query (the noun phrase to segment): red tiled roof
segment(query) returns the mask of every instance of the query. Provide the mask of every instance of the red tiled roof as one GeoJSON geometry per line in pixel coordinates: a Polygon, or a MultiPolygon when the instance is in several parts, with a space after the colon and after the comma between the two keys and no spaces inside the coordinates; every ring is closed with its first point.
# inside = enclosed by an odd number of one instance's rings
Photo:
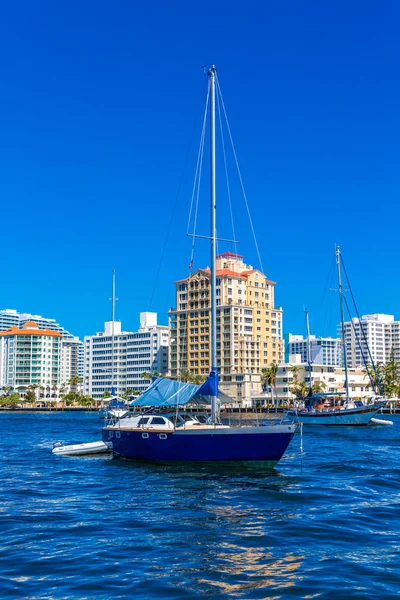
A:
{"type": "Polygon", "coordinates": [[[16,326],[11,326],[8,330],[0,332],[0,336],[11,336],[15,335],[20,336],[24,335],[44,336],[62,337],[61,333],[53,330],[45,329],[40,329],[36,323],[30,321],[25,323],[21,329],[16,326]]]}
{"type": "Polygon", "coordinates": [[[228,251],[229,252],[222,253],[224,254],[220,254],[215,258],[224,258],[222,257],[229,258],[243,258],[243,256],[238,254],[233,253],[228,251]]]}

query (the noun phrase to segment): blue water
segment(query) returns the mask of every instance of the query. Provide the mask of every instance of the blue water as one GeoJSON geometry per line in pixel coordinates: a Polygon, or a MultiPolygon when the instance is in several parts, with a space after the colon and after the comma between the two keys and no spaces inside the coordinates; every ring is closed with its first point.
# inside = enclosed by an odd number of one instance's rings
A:
{"type": "Polygon", "coordinates": [[[298,435],[293,440],[284,458],[273,471],[247,468],[145,465],[102,456],[92,457],[58,457],[51,454],[52,442],[59,440],[69,443],[99,440],[101,422],[96,414],[0,413],[0,596],[6,598],[97,598],[253,598],[392,598],[400,593],[400,418],[393,417],[394,427],[310,429],[304,432],[304,454],[300,456],[298,435]]]}

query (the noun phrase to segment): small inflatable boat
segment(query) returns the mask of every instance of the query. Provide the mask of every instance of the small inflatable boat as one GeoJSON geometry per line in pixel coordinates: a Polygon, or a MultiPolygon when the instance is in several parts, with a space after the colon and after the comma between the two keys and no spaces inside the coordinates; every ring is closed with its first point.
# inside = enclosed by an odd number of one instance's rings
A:
{"type": "Polygon", "coordinates": [[[78,444],[74,445],[64,445],[58,442],[53,445],[52,453],[59,455],[73,456],[74,455],[83,455],[103,453],[112,451],[103,441],[97,441],[95,442],[78,444]]]}
{"type": "Polygon", "coordinates": [[[385,425],[383,426],[393,425],[393,421],[382,419],[373,418],[370,420],[370,424],[373,425],[385,425]]]}

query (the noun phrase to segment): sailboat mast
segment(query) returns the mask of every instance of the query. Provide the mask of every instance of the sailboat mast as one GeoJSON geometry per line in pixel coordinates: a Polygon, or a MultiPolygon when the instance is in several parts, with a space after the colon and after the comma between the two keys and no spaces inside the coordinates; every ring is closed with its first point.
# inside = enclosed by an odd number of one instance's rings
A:
{"type": "Polygon", "coordinates": [[[343,289],[341,275],[341,255],[339,245],[336,248],[336,258],[338,278],[339,295],[340,301],[341,325],[342,338],[343,350],[343,354],[345,374],[345,380],[346,394],[348,400],[349,398],[349,380],[348,376],[347,355],[346,342],[345,338],[344,317],[343,293],[343,289]]]}
{"type": "Polygon", "coordinates": [[[312,393],[312,377],[311,372],[312,374],[311,357],[310,336],[309,314],[307,309],[305,309],[306,320],[307,336],[307,360],[308,364],[309,382],[309,394],[311,397],[312,393]]]}
{"type": "Polygon", "coordinates": [[[114,332],[115,312],[115,268],[112,271],[112,312],[111,317],[112,321],[111,350],[111,395],[113,396],[115,395],[114,384],[114,338],[115,330],[114,332]]]}
{"type": "MultiPolygon", "coordinates": [[[[210,192],[211,230],[210,234],[211,242],[211,369],[212,373],[217,373],[217,336],[216,323],[217,319],[216,302],[216,152],[215,121],[215,85],[216,69],[214,64],[208,72],[210,82],[210,181],[211,187],[210,192]]],[[[212,395],[211,408],[211,418],[213,423],[216,423],[217,411],[217,397],[212,395]]]]}

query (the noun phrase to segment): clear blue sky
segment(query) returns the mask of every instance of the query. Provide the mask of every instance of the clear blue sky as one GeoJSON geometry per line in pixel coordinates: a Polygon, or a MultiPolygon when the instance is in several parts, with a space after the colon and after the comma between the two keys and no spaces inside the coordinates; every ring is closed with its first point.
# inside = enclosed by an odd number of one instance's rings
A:
{"type": "MultiPolygon", "coordinates": [[[[247,2],[131,2],[22,0],[2,3],[0,10],[0,116],[1,278],[0,305],[55,318],[76,335],[93,334],[109,316],[111,268],[117,270],[117,314],[126,330],[138,327],[138,311],[157,310],[161,324],[167,323],[167,309],[174,304],[174,280],[187,276],[191,243],[185,234],[206,81],[200,66],[216,62],[267,277],[276,281],[277,304],[284,307],[284,332],[303,333],[303,306],[310,308],[313,333],[335,333],[338,312],[329,316],[322,299],[329,296],[327,279],[335,243],[340,243],[361,312],[393,312],[399,319],[400,70],[399,4],[395,1],[312,2],[291,0],[247,2]],[[166,233],[183,173],[183,181],[169,238],[163,254],[166,233]],[[152,304],[150,299],[162,256],[162,270],[152,304]]],[[[233,186],[240,251],[256,267],[257,257],[241,201],[233,186]]],[[[195,267],[208,265],[208,249],[203,241],[197,247],[195,267]]],[[[230,237],[229,222],[224,220],[222,191],[219,234],[230,237]]],[[[207,207],[207,182],[201,202],[207,207]]]]}

